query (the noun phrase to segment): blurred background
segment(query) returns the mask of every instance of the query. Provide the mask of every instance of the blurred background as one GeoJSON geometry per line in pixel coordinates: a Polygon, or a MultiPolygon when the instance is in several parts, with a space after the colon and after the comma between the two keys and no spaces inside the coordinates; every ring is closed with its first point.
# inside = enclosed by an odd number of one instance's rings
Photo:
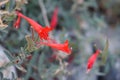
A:
{"type": "MultiPolygon", "coordinates": [[[[62,43],[67,39],[69,40],[69,44],[72,48],[72,54],[65,59],[63,59],[63,62],[67,62],[69,64],[63,68],[62,69],[61,68],[62,67],[57,60],[50,61],[51,56],[53,53],[52,49],[48,47],[44,47],[35,51],[34,51],[29,54],[32,54],[32,59],[28,60],[23,60],[21,64],[27,71],[28,72],[23,72],[13,66],[12,69],[8,69],[10,73],[1,72],[0,75],[7,79],[13,79],[13,77],[17,78],[17,80],[120,80],[120,44],[119,46],[120,39],[120,35],[119,37],[120,31],[120,0],[28,0],[28,4],[22,5],[22,13],[36,21],[43,26],[47,26],[44,20],[42,12],[41,3],[44,5],[48,20],[50,22],[53,12],[57,6],[59,10],[58,15],[58,23],[55,29],[52,33],[52,36],[53,34],[55,40],[61,43],[62,43]],[[88,59],[94,52],[94,44],[96,44],[97,48],[103,50],[106,45],[106,41],[107,37],[109,41],[109,45],[107,59],[106,63],[103,65],[100,64],[101,59],[99,57],[98,59],[95,63],[90,73],[86,75],[87,63],[88,59]],[[59,69],[60,69],[60,72],[58,74],[54,74],[54,72],[59,69]],[[9,77],[5,75],[10,75],[10,77],[9,77]]],[[[6,61],[11,62],[6,55],[3,50],[4,49],[5,49],[10,52],[11,55],[14,56],[18,55],[21,51],[21,47],[25,46],[27,42],[26,43],[25,35],[31,35],[31,29],[29,24],[28,24],[23,18],[19,29],[14,29],[13,24],[14,20],[10,22],[8,27],[6,29],[0,30],[0,62],[0,66],[2,66],[6,61]]],[[[10,0],[12,5],[11,10],[13,10],[14,5],[15,7],[15,2],[12,0],[10,0]]],[[[2,80],[1,76],[0,79],[2,80]]],[[[20,0],[23,1],[25,0],[20,0]]]]}

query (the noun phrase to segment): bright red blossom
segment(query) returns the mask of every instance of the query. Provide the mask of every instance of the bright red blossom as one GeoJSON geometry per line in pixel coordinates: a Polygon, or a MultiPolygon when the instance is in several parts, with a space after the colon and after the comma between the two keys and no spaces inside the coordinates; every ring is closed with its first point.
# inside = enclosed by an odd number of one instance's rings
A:
{"type": "Polygon", "coordinates": [[[56,7],[53,13],[50,24],[51,28],[53,29],[57,26],[58,22],[58,7],[56,7]]]}
{"type": "Polygon", "coordinates": [[[31,26],[38,34],[40,38],[45,40],[50,39],[48,33],[53,29],[50,27],[43,27],[35,21],[28,17],[23,15],[23,14],[17,11],[16,14],[17,12],[18,18],[21,17],[25,19],[31,26]]]}
{"type": "Polygon", "coordinates": [[[64,43],[64,44],[53,43],[45,42],[41,42],[40,44],[46,45],[58,50],[60,50],[64,52],[68,55],[70,55],[72,50],[70,50],[72,49],[68,47],[68,41],[67,39],[64,43]]]}
{"type": "Polygon", "coordinates": [[[96,51],[88,60],[87,67],[87,73],[92,69],[93,65],[94,64],[96,60],[98,55],[99,55],[100,51],[99,49],[97,50],[96,51]]]}
{"type": "MultiPolygon", "coordinates": [[[[18,26],[20,23],[20,19],[23,18],[28,22],[31,26],[38,34],[40,38],[40,39],[45,40],[47,40],[47,42],[40,42],[40,44],[52,47],[52,48],[65,52],[65,54],[70,55],[72,50],[73,49],[69,48],[68,43],[69,43],[67,39],[63,44],[58,44],[55,40],[51,39],[50,40],[49,33],[51,31],[56,27],[58,20],[57,16],[58,12],[58,8],[57,7],[54,11],[53,16],[51,21],[51,25],[50,23],[51,27],[46,26],[48,27],[43,27],[35,21],[28,17],[24,15],[18,11],[16,11],[16,13],[18,17],[18,18],[14,26],[18,26]]],[[[58,55],[54,56],[52,57],[54,58],[58,55]]]]}
{"type": "Polygon", "coordinates": [[[15,23],[14,22],[14,26],[17,30],[20,26],[21,18],[19,15],[18,17],[15,23]]]}

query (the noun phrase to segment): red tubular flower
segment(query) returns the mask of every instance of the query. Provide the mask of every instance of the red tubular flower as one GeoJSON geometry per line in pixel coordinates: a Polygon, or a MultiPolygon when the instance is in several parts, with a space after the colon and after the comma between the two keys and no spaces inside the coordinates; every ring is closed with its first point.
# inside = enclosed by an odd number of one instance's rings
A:
{"type": "Polygon", "coordinates": [[[21,17],[19,15],[18,17],[15,23],[14,22],[14,26],[17,30],[19,28],[21,20],[21,17]]]}
{"type": "Polygon", "coordinates": [[[31,26],[38,34],[40,38],[45,40],[50,39],[48,33],[53,29],[50,27],[43,27],[35,21],[28,17],[23,15],[23,14],[17,11],[18,12],[16,12],[18,16],[24,18],[31,26]]]}
{"type": "Polygon", "coordinates": [[[100,51],[101,50],[96,50],[96,52],[88,59],[87,68],[87,73],[89,73],[89,72],[92,68],[94,63],[95,63],[96,60],[98,55],[99,55],[100,51]]]}
{"type": "Polygon", "coordinates": [[[68,55],[70,55],[72,50],[70,50],[72,49],[68,47],[68,41],[67,39],[64,43],[64,44],[51,43],[47,42],[41,42],[40,44],[46,45],[58,50],[60,50],[64,52],[68,55]]]}
{"type": "Polygon", "coordinates": [[[50,24],[51,28],[53,29],[57,26],[58,22],[58,7],[56,7],[53,13],[52,18],[50,24]]]}
{"type": "Polygon", "coordinates": [[[49,38],[49,33],[52,29],[51,28],[46,26],[47,27],[42,27],[41,30],[38,30],[38,33],[41,39],[49,40],[53,40],[49,38]]]}

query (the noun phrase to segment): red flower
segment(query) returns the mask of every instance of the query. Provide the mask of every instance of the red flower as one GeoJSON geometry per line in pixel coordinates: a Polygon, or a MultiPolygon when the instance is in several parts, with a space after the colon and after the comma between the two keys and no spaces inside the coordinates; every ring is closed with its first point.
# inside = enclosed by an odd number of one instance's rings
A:
{"type": "Polygon", "coordinates": [[[52,18],[50,24],[51,28],[53,29],[57,26],[58,22],[58,7],[56,7],[53,13],[52,18]]]}
{"type": "Polygon", "coordinates": [[[96,60],[98,55],[99,55],[100,51],[101,50],[96,50],[96,52],[88,59],[87,68],[87,73],[92,69],[93,65],[94,64],[96,60]]]}
{"type": "Polygon", "coordinates": [[[49,38],[49,33],[52,29],[49,27],[42,27],[39,31],[38,29],[38,33],[41,39],[49,40],[53,40],[49,38]]]}
{"type": "Polygon", "coordinates": [[[72,49],[68,47],[68,41],[67,39],[64,43],[64,44],[51,43],[47,42],[41,42],[40,44],[46,45],[58,50],[60,50],[64,52],[68,55],[70,55],[72,50],[70,50],[72,49]]]}
{"type": "Polygon", "coordinates": [[[18,17],[15,23],[14,22],[14,26],[17,30],[19,28],[21,20],[21,17],[19,15],[18,17]]]}
{"type": "Polygon", "coordinates": [[[25,19],[31,26],[38,34],[40,38],[45,40],[50,39],[48,33],[53,29],[50,27],[43,27],[35,21],[28,17],[23,15],[23,14],[17,11],[16,14],[17,12],[18,17],[21,17],[25,19]]]}

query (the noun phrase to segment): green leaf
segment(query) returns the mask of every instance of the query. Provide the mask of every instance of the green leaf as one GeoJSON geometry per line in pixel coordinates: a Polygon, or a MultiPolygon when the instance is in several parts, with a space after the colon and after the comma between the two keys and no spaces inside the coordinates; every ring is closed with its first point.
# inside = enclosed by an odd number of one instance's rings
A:
{"type": "Polygon", "coordinates": [[[36,50],[37,49],[38,49],[35,45],[35,44],[30,35],[26,35],[25,37],[27,42],[27,46],[25,50],[29,52],[32,52],[36,50]]]}
{"type": "Polygon", "coordinates": [[[27,72],[24,78],[26,78],[23,80],[28,80],[32,73],[32,66],[35,65],[37,57],[39,56],[38,52],[37,50],[34,54],[27,67],[27,72]]]}
{"type": "Polygon", "coordinates": [[[45,55],[44,53],[41,53],[38,66],[40,74],[43,69],[44,67],[43,63],[44,65],[45,55]]]}
{"type": "Polygon", "coordinates": [[[102,64],[105,65],[108,55],[109,42],[107,38],[106,43],[106,44],[103,50],[102,55],[102,64]]]}
{"type": "Polygon", "coordinates": [[[12,74],[12,80],[15,80],[15,75],[13,71],[12,74]]]}
{"type": "Polygon", "coordinates": [[[10,0],[9,3],[9,11],[10,13],[13,9],[15,5],[15,1],[14,0],[10,0]]]}
{"type": "Polygon", "coordinates": [[[4,49],[5,55],[7,55],[7,56],[10,61],[14,59],[14,58],[8,50],[4,49]]]}
{"type": "Polygon", "coordinates": [[[23,72],[27,72],[27,70],[23,67],[21,65],[17,64],[16,67],[18,69],[23,72]]]}
{"type": "Polygon", "coordinates": [[[3,80],[3,74],[4,73],[0,72],[0,80],[3,80]]]}

